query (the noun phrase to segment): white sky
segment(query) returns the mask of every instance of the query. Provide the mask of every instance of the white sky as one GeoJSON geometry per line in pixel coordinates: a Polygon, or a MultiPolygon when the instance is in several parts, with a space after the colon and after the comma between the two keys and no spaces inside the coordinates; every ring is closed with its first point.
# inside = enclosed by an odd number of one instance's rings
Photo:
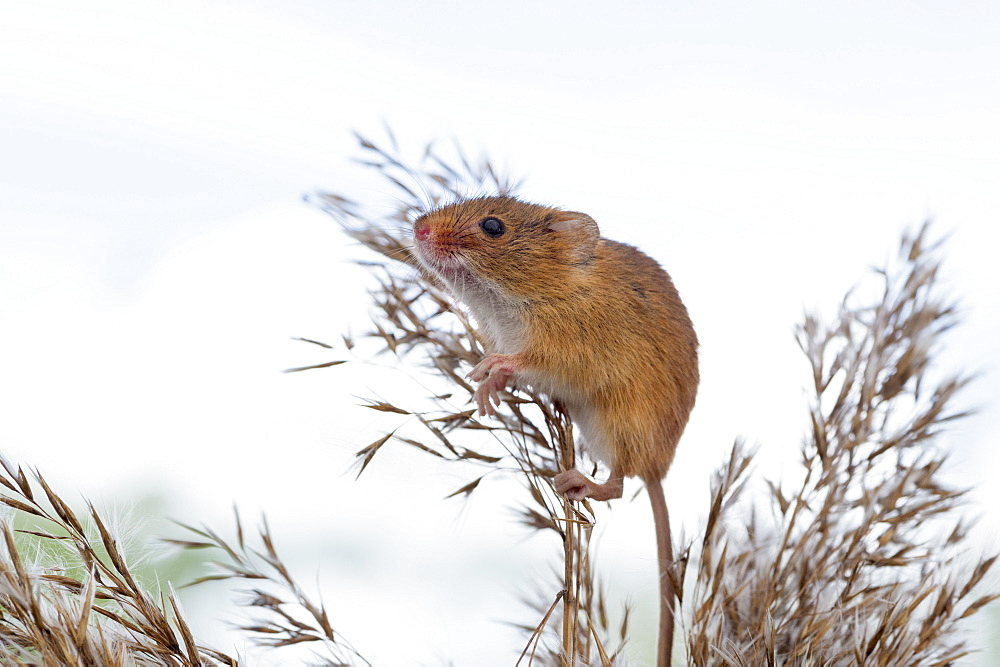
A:
{"type": "MultiPolygon", "coordinates": [[[[497,485],[465,509],[439,499],[469,478],[394,449],[356,483],[345,472],[354,453],[396,422],[353,408],[358,393],[385,393],[402,381],[398,374],[333,370],[282,376],[280,369],[326,360],[290,336],[328,340],[367,324],[363,277],[346,262],[358,255],[326,217],[299,202],[300,194],[324,187],[377,203],[392,195],[351,166],[353,128],[378,137],[384,120],[415,153],[429,140],[458,140],[526,177],[526,197],[592,213],[607,236],[640,245],[670,270],[696,321],[704,351],[700,401],[667,487],[674,516],[692,531],[707,502],[707,476],[738,433],[762,444],[764,462],[793,453],[805,425],[801,385],[806,370],[790,334],[804,308],[831,307],[867,268],[891,258],[900,232],[932,215],[939,233],[950,232],[946,261],[949,288],[963,300],[965,320],[941,361],[984,373],[965,396],[981,413],[957,427],[949,441],[957,480],[978,486],[984,543],[1000,528],[995,487],[1000,316],[994,274],[1000,186],[1000,8],[989,2],[693,3],[551,3],[264,2],[85,3],[6,0],[0,11],[0,452],[40,468],[60,487],[109,501],[157,491],[172,497],[179,519],[224,525],[233,501],[250,517],[263,508],[308,575],[320,572],[337,627],[378,664],[470,662],[487,650],[505,656],[521,648],[499,621],[530,618],[513,604],[525,568],[534,572],[545,545],[508,546],[519,538],[497,485]]],[[[601,550],[624,597],[653,580],[651,525],[642,502],[615,507],[601,550]]]]}

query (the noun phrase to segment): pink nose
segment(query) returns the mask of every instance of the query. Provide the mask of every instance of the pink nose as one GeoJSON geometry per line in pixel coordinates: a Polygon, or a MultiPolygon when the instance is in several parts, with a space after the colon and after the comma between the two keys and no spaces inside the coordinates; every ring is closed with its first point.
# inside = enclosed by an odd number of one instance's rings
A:
{"type": "Polygon", "coordinates": [[[429,227],[425,225],[422,225],[416,229],[415,228],[414,236],[416,240],[421,241],[426,240],[430,235],[430,231],[429,227]]]}

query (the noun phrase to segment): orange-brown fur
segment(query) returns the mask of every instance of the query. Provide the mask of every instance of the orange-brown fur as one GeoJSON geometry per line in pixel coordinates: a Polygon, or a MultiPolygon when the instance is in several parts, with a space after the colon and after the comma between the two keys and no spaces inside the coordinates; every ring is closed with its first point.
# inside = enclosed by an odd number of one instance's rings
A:
{"type": "Polygon", "coordinates": [[[414,223],[415,252],[424,265],[443,279],[471,309],[490,354],[469,375],[481,382],[477,394],[481,414],[491,411],[507,381],[531,385],[566,405],[589,450],[611,468],[611,478],[603,485],[589,480],[576,471],[561,472],[555,481],[556,489],[573,499],[591,497],[604,500],[622,496],[622,477],[640,477],[649,489],[656,521],[661,573],[661,635],[658,664],[669,664],[674,594],[667,571],[672,559],[668,518],[660,481],[666,474],[694,403],[699,379],[696,336],[687,312],[668,274],[652,259],[632,246],[601,238],[596,223],[585,214],[525,203],[510,197],[485,197],[462,201],[428,213],[414,223]],[[489,217],[501,222],[505,231],[493,239],[480,224],[489,217]]]}
{"type": "MultiPolygon", "coordinates": [[[[431,227],[441,243],[453,244],[476,276],[485,277],[506,292],[507,301],[498,298],[494,307],[507,307],[524,326],[521,350],[503,349],[499,341],[486,339],[489,352],[520,353],[529,372],[520,374],[569,407],[571,414],[583,409],[592,411],[608,452],[596,454],[622,476],[660,479],[666,474],[695,399],[698,382],[697,340],[686,310],[669,276],[656,262],[632,246],[597,237],[597,230],[571,228],[566,232],[550,232],[545,226],[551,220],[582,215],[524,203],[507,196],[466,200],[427,214],[416,224],[431,227]],[[485,217],[498,217],[509,230],[501,239],[489,239],[475,226],[485,217]]],[[[480,325],[495,315],[469,304],[480,325]]],[[[462,297],[460,285],[454,290],[462,297]]]]}

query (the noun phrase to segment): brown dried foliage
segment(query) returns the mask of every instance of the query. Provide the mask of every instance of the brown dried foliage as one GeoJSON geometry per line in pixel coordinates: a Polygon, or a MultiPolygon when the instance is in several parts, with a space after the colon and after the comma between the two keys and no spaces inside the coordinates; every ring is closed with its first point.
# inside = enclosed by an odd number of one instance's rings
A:
{"type": "Polygon", "coordinates": [[[541,585],[542,598],[528,601],[537,611],[537,622],[521,626],[530,634],[520,664],[568,664],[571,659],[580,664],[611,664],[625,638],[624,628],[617,628],[618,646],[609,650],[608,613],[593,580],[588,546],[594,519],[588,504],[580,509],[555,494],[550,482],[556,473],[576,465],[571,423],[560,406],[529,390],[504,394],[505,407],[487,422],[478,420],[470,401],[474,388],[464,376],[486,354],[467,314],[431,275],[423,274],[411,253],[410,231],[414,218],[439,205],[480,192],[513,194],[517,184],[503,177],[487,159],[472,160],[457,148],[451,159],[444,159],[432,145],[427,147],[416,165],[406,165],[390,132],[388,150],[359,136],[364,156],[361,163],[376,170],[395,186],[399,201],[395,210],[384,216],[376,216],[342,195],[323,192],[314,201],[337,219],[350,236],[382,257],[379,261],[362,260],[378,281],[371,298],[377,310],[368,338],[374,339],[377,352],[422,360],[442,383],[443,393],[429,397],[430,407],[403,407],[372,399],[366,407],[404,417],[400,427],[357,452],[359,475],[389,443],[402,444],[446,461],[486,468],[485,472],[449,495],[465,497],[474,492],[486,476],[495,473],[514,473],[528,488],[520,518],[531,530],[554,532],[563,546],[563,564],[554,583],[541,585]]]}
{"type": "Polygon", "coordinates": [[[940,264],[925,224],[915,235],[904,235],[897,267],[879,272],[880,294],[869,304],[849,295],[832,325],[808,315],[797,331],[797,340],[811,367],[810,431],[801,448],[801,470],[795,481],[767,480],[764,506],[743,497],[752,456],[739,441],[713,481],[710,512],[701,545],[689,608],[688,654],[691,664],[766,665],[785,664],[946,665],[969,652],[958,631],[960,622],[998,596],[992,592],[974,595],[995,559],[968,555],[965,522],[955,511],[965,492],[944,485],[940,474],[945,455],[934,441],[946,424],[967,414],[952,407],[956,395],[969,379],[959,375],[931,378],[932,357],[942,333],[955,324],[955,305],[940,296],[937,281],[940,264]]]}
{"type": "MultiPolygon", "coordinates": [[[[143,665],[239,665],[238,659],[196,641],[173,590],[156,598],[139,580],[135,567],[109,523],[89,502],[87,516],[79,517],[37,471],[31,475],[0,458],[0,503],[47,528],[15,531],[7,521],[0,522],[5,547],[0,562],[0,663],[14,665],[98,665],[111,667],[143,665]]],[[[315,652],[308,664],[328,665],[369,664],[341,635],[335,633],[323,605],[315,603],[296,582],[278,555],[265,521],[259,533],[260,548],[252,548],[245,542],[243,527],[237,514],[235,543],[230,543],[211,530],[182,526],[196,537],[165,541],[189,549],[214,549],[225,558],[216,562],[217,573],[201,577],[188,586],[224,579],[254,582],[241,604],[257,611],[258,621],[238,626],[255,645],[272,648],[306,644],[319,647],[325,656],[315,652]]]]}
{"type": "Polygon", "coordinates": [[[4,459],[0,477],[0,503],[49,527],[45,530],[15,531],[6,520],[0,524],[5,551],[0,559],[0,662],[12,665],[168,665],[237,664],[233,658],[196,642],[172,591],[156,600],[138,581],[114,532],[90,503],[87,517],[79,517],[37,472],[30,476],[4,459]],[[25,554],[25,539],[17,539],[17,532],[42,542],[62,555],[59,564],[36,565],[25,554]]]}
{"type": "MultiPolygon", "coordinates": [[[[689,664],[769,665],[784,664],[945,665],[969,652],[959,632],[962,621],[998,597],[983,583],[996,558],[968,555],[967,525],[957,512],[964,493],[941,482],[944,455],[935,440],[948,423],[967,414],[951,407],[966,376],[933,377],[931,363],[941,335],[955,323],[955,305],[939,296],[937,248],[928,246],[927,227],[903,238],[900,265],[881,272],[880,295],[868,304],[849,294],[832,325],[808,315],[796,334],[812,370],[809,432],[801,448],[801,468],[793,480],[763,480],[764,493],[750,498],[752,455],[739,440],[712,481],[709,513],[703,536],[678,554],[676,577],[682,594],[687,573],[694,572],[679,606],[689,664]]],[[[460,150],[448,161],[429,146],[416,166],[406,166],[390,133],[390,150],[359,137],[365,165],[380,172],[403,196],[388,216],[373,216],[354,201],[328,192],[315,199],[349,234],[381,258],[366,263],[379,284],[371,293],[378,311],[368,338],[379,352],[421,360],[446,389],[429,397],[431,408],[369,400],[367,407],[401,419],[397,428],[357,452],[359,475],[385,447],[401,446],[483,470],[449,496],[467,497],[492,473],[517,475],[527,488],[520,518],[529,530],[556,534],[563,544],[562,566],[552,584],[539,586],[534,621],[522,625],[528,638],[519,664],[613,664],[629,636],[629,614],[612,630],[606,604],[594,579],[589,547],[594,514],[586,503],[578,507],[556,496],[549,482],[558,471],[577,466],[571,424],[559,406],[528,390],[504,394],[505,406],[486,423],[475,419],[465,374],[485,354],[468,317],[433,279],[420,273],[409,251],[411,219],[429,208],[478,191],[511,192],[516,188],[485,160],[471,161],[460,150]]],[[[0,503],[52,528],[19,532],[2,522],[3,556],[0,560],[0,659],[6,664],[194,665],[237,664],[237,659],[197,643],[172,592],[157,599],[140,585],[116,536],[92,505],[83,519],[40,477],[4,461],[0,477],[0,503]],[[65,565],[37,565],[24,555],[30,540],[60,547],[65,565]]],[[[261,617],[239,628],[258,644],[272,647],[315,646],[327,656],[314,655],[313,664],[369,664],[332,626],[325,607],[308,596],[279,557],[266,522],[258,533],[259,548],[248,545],[238,515],[234,542],[209,529],[185,527],[194,537],[170,542],[191,549],[211,549],[223,557],[216,572],[190,584],[222,580],[252,582],[245,603],[261,617]]],[[[290,370],[329,368],[344,363],[341,359],[290,370]]],[[[356,350],[355,340],[344,336],[344,349],[356,350]]],[[[334,346],[302,338],[327,350],[334,346]]]]}
{"type": "MultiPolygon", "coordinates": [[[[995,559],[962,560],[967,527],[956,511],[964,493],[941,482],[944,455],[934,440],[946,424],[967,414],[950,407],[968,378],[955,376],[933,381],[928,372],[940,336],[955,323],[955,306],[939,295],[937,247],[928,247],[927,226],[903,238],[899,265],[880,272],[881,295],[869,304],[849,294],[832,325],[808,315],[796,335],[812,369],[811,431],[801,450],[801,475],[782,481],[765,480],[767,502],[763,508],[743,497],[754,457],[739,440],[713,481],[710,510],[693,569],[695,578],[678,611],[688,626],[687,653],[690,664],[775,664],[779,663],[944,664],[967,651],[957,632],[958,623],[997,597],[991,593],[974,596],[995,559]]],[[[335,194],[319,195],[318,201],[354,238],[386,259],[368,264],[380,282],[372,297],[379,310],[372,333],[384,350],[401,357],[421,352],[432,370],[461,393],[456,406],[451,395],[435,396],[440,409],[432,414],[380,404],[369,407],[415,417],[432,437],[406,438],[392,432],[358,453],[362,470],[388,442],[402,442],[443,459],[486,465],[488,472],[514,467],[524,473],[531,501],[523,510],[524,523],[531,529],[556,531],[564,540],[564,587],[559,596],[535,602],[540,618],[524,655],[548,663],[608,664],[617,653],[603,650],[612,634],[602,598],[596,593],[587,550],[592,518],[553,496],[548,482],[557,471],[573,465],[572,427],[557,407],[529,390],[509,395],[496,420],[476,421],[468,400],[473,390],[464,375],[484,354],[468,316],[431,276],[421,274],[409,251],[409,229],[413,219],[430,208],[481,189],[510,193],[515,188],[484,161],[474,164],[459,153],[458,168],[449,167],[430,147],[415,168],[404,164],[392,135],[388,150],[360,137],[366,165],[379,171],[404,194],[394,214],[381,218],[366,215],[359,205],[335,194]],[[560,604],[565,625],[560,641],[544,642],[543,626],[551,628],[560,604]],[[494,443],[501,443],[507,455],[495,453],[494,443]],[[485,430],[491,438],[468,440],[485,430]]],[[[691,544],[678,555],[676,576],[682,584],[693,551],[691,544]]],[[[473,493],[484,474],[452,495],[473,493]]],[[[618,634],[626,641],[627,614],[618,634]]]]}
{"type": "Polygon", "coordinates": [[[217,572],[192,581],[186,586],[194,586],[213,581],[253,582],[241,605],[257,610],[258,618],[251,622],[236,626],[256,645],[269,648],[278,648],[303,645],[314,646],[326,656],[314,651],[307,664],[335,666],[355,664],[370,664],[343,636],[335,632],[323,602],[315,602],[297,582],[278,554],[267,521],[263,521],[257,536],[261,545],[255,549],[247,543],[241,519],[237,512],[235,516],[236,541],[228,541],[208,527],[198,528],[180,524],[200,539],[166,540],[187,549],[209,549],[223,552],[226,558],[222,561],[215,561],[217,572]]]}

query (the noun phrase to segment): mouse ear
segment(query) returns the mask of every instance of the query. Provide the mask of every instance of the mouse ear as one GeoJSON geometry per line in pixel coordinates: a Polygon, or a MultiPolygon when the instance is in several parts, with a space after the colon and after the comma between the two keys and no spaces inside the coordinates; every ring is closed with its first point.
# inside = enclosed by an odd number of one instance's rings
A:
{"type": "Polygon", "coordinates": [[[580,212],[566,211],[558,211],[549,218],[549,229],[559,235],[565,243],[572,247],[571,254],[573,263],[580,263],[589,261],[593,256],[600,237],[600,233],[597,223],[589,215],[580,212]]]}

